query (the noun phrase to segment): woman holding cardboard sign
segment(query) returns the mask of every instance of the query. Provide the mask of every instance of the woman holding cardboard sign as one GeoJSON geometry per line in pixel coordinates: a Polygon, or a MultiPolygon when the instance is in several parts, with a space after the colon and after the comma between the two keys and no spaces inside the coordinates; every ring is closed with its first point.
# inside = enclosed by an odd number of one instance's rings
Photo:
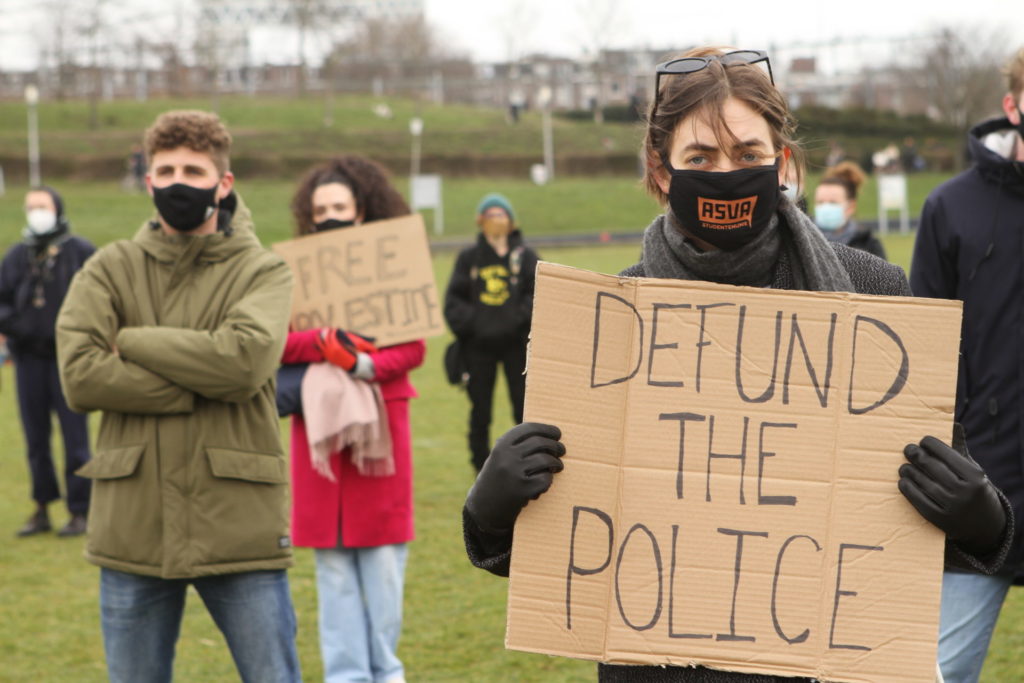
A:
{"type": "MultiPolygon", "coordinates": [[[[303,397],[314,393],[317,400],[304,402],[304,411],[291,417],[292,533],[295,546],[315,548],[321,650],[326,681],[374,680],[404,681],[404,668],[396,653],[401,627],[406,543],[413,539],[411,440],[408,403],[416,394],[407,373],[422,364],[426,344],[421,340],[380,348],[354,331],[328,328],[289,333],[282,361],[286,364],[312,363],[303,381],[303,397]],[[337,440],[322,442],[316,435],[337,435],[337,440]],[[323,443],[348,444],[341,449],[324,448],[323,443]],[[367,423],[366,414],[377,418],[367,423]]],[[[348,227],[409,214],[410,210],[378,164],[359,156],[343,156],[311,169],[303,179],[292,201],[298,236],[348,227]]]]}
{"type": "MultiPolygon", "coordinates": [[[[779,190],[791,169],[799,181],[802,174],[800,149],[793,137],[794,124],[781,93],[775,88],[766,52],[701,48],[659,65],[643,150],[647,163],[645,186],[666,208],[645,231],[641,262],[622,271],[621,276],[691,280],[787,290],[854,292],[879,295],[910,296],[903,270],[861,251],[827,241],[810,219],[779,190]]],[[[1009,505],[966,453],[961,441],[955,449],[928,435],[905,449],[907,461],[892,478],[919,513],[947,534],[947,561],[989,573],[997,570],[1005,557],[1013,527],[1009,505]]],[[[513,526],[521,509],[552,486],[566,452],[558,426],[528,422],[513,428],[498,440],[466,500],[464,522],[467,551],[473,563],[496,574],[508,575],[513,526]]],[[[599,665],[600,681],[791,681],[800,679],[768,675],[733,673],[701,668],[599,665]]]]}

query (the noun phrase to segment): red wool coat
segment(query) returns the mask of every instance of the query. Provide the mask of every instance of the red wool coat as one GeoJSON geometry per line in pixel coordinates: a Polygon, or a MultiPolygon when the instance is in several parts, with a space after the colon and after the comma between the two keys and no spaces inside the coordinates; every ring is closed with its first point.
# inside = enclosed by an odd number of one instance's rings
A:
{"type": "MultiPolygon", "coordinates": [[[[292,541],[295,546],[320,548],[347,547],[368,547],[407,542],[414,538],[413,519],[411,442],[408,401],[417,395],[407,373],[422,364],[426,348],[424,341],[418,340],[380,349],[371,355],[375,369],[375,381],[379,383],[387,411],[396,473],[386,477],[363,476],[356,469],[347,451],[332,456],[331,467],[337,481],[332,482],[315,471],[312,466],[304,422],[301,415],[293,415],[291,430],[291,472],[292,482],[291,523],[292,541]]],[[[284,364],[324,361],[315,344],[319,329],[289,333],[282,359],[284,364]]]]}

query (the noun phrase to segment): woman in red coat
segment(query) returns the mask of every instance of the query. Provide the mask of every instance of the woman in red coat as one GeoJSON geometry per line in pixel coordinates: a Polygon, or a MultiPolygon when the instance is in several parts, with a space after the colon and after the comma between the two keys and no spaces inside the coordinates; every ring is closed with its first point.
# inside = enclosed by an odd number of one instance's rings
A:
{"type": "MultiPolygon", "coordinates": [[[[326,681],[404,681],[404,669],[395,652],[401,628],[406,543],[414,538],[413,519],[411,441],[408,401],[417,395],[407,375],[424,360],[425,344],[420,340],[377,349],[357,335],[358,330],[308,330],[289,334],[282,360],[283,364],[329,362],[343,368],[353,377],[376,383],[383,398],[392,448],[393,472],[382,477],[362,473],[348,450],[331,454],[328,464],[333,479],[318,471],[313,463],[303,415],[291,417],[292,535],[295,546],[315,548],[321,650],[326,681]]],[[[300,236],[408,214],[410,209],[376,163],[358,156],[342,156],[308,171],[291,203],[300,236]]]]}

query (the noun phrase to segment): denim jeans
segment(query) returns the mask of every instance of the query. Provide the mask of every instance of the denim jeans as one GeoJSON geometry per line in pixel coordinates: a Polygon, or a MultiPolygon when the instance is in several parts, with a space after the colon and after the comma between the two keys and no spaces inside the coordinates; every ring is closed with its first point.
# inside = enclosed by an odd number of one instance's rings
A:
{"type": "Polygon", "coordinates": [[[376,683],[404,681],[404,668],[396,653],[402,622],[404,574],[408,548],[404,543],[377,547],[320,549],[315,551],[318,595],[320,639],[325,683],[376,683]]]}
{"type": "Polygon", "coordinates": [[[1002,604],[1013,580],[1013,573],[1007,573],[990,576],[974,573],[946,571],[943,576],[939,646],[939,664],[945,683],[976,683],[979,678],[1002,604]]]}
{"type": "Polygon", "coordinates": [[[188,579],[163,579],[102,568],[100,591],[101,622],[110,683],[163,683],[172,681],[173,662],[188,585],[193,585],[225,638],[241,678],[246,683],[302,683],[295,644],[296,624],[285,570],[254,571],[188,579]]]}

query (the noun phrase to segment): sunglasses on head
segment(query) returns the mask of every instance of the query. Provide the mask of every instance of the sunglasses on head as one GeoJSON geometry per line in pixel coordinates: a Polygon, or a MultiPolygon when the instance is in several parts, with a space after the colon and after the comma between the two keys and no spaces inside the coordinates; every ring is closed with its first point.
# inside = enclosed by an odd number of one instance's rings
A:
{"type": "Polygon", "coordinates": [[[682,76],[701,71],[714,61],[720,62],[725,67],[737,65],[753,65],[763,62],[766,66],[770,81],[774,86],[774,80],[769,58],[767,52],[760,50],[737,50],[720,55],[693,57],[684,57],[664,62],[656,66],[655,96],[652,116],[657,112],[660,96],[660,81],[663,76],[682,76]]]}

